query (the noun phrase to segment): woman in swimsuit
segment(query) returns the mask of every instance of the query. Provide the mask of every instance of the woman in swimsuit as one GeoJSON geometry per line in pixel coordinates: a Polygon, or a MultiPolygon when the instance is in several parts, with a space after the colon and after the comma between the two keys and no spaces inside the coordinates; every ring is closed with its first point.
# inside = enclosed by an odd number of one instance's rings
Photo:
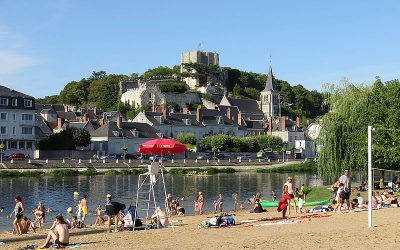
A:
{"type": "Polygon", "coordinates": [[[13,222],[13,226],[14,230],[13,233],[18,235],[22,235],[20,221],[23,215],[24,210],[24,205],[20,196],[16,196],[14,199],[16,204],[14,209],[10,215],[7,217],[11,218],[14,213],[15,217],[15,218],[13,222]]]}
{"type": "Polygon", "coordinates": [[[199,214],[202,215],[204,211],[203,212],[204,202],[204,197],[202,192],[199,192],[198,201],[198,206],[199,214]]]}

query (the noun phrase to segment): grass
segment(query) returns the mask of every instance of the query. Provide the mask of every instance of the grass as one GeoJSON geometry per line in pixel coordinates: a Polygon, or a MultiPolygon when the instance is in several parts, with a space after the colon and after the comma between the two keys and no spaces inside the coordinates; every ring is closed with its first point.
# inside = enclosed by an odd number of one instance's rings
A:
{"type": "Polygon", "coordinates": [[[60,170],[55,170],[48,172],[45,174],[46,176],[57,177],[71,176],[75,176],[79,175],[79,171],[78,170],[68,169],[58,169],[60,170]]]}
{"type": "Polygon", "coordinates": [[[323,186],[321,187],[315,187],[309,188],[311,187],[306,187],[305,191],[306,191],[306,199],[307,201],[311,201],[324,200],[332,198],[332,192],[329,188],[328,186],[323,186]],[[308,191],[310,192],[307,193],[307,190],[308,191]]]}
{"type": "Polygon", "coordinates": [[[236,173],[237,171],[236,169],[232,168],[218,168],[209,167],[205,168],[174,168],[169,170],[169,174],[176,175],[184,175],[195,171],[198,172],[202,172],[206,171],[207,173],[207,174],[226,173],[236,173]]]}
{"type": "Polygon", "coordinates": [[[309,160],[303,163],[293,164],[281,167],[270,168],[266,169],[257,169],[256,172],[261,173],[284,173],[303,172],[316,172],[317,170],[317,168],[316,163],[311,160],[309,160]]]}
{"type": "Polygon", "coordinates": [[[15,177],[37,177],[41,176],[45,174],[43,171],[36,170],[32,171],[18,171],[4,170],[0,170],[0,178],[15,177]]]}

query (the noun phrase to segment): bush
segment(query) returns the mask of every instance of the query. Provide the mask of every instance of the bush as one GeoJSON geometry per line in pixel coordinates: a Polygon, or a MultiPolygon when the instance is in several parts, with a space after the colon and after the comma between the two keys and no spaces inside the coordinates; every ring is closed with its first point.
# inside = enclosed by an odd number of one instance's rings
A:
{"type": "Polygon", "coordinates": [[[35,170],[31,170],[33,171],[24,171],[20,173],[21,176],[26,177],[37,177],[41,176],[45,174],[43,171],[35,170]]]}
{"type": "Polygon", "coordinates": [[[282,147],[282,141],[279,137],[271,136],[255,136],[249,137],[239,138],[232,136],[221,134],[214,135],[203,137],[200,143],[202,151],[206,151],[219,152],[223,151],[230,152],[257,152],[264,149],[271,148],[275,149],[282,147]]]}
{"type": "Polygon", "coordinates": [[[75,176],[79,175],[79,171],[78,170],[68,169],[60,169],[58,170],[54,170],[46,173],[47,176],[58,177],[71,176],[75,176]]]}
{"type": "Polygon", "coordinates": [[[99,173],[95,170],[85,170],[80,172],[79,173],[79,174],[87,176],[91,176],[101,174],[99,173]]]}
{"type": "Polygon", "coordinates": [[[185,83],[177,82],[175,83],[161,83],[159,86],[161,92],[168,92],[185,93],[187,90],[187,86],[185,83]]]}
{"type": "Polygon", "coordinates": [[[22,174],[18,171],[2,170],[0,170],[0,178],[16,177],[20,177],[21,175],[22,174]]]}
{"type": "Polygon", "coordinates": [[[105,172],[104,171],[104,175],[109,176],[118,175],[121,173],[119,171],[115,170],[109,170],[105,172]]]}

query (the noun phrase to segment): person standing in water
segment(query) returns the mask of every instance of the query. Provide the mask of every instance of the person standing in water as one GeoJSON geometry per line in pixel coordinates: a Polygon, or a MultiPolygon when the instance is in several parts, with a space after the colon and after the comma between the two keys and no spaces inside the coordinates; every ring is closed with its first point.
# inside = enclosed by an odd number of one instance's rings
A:
{"type": "Polygon", "coordinates": [[[84,223],[85,219],[88,214],[87,196],[86,193],[81,200],[80,203],[82,211],[82,223],[84,223]]]}
{"type": "Polygon", "coordinates": [[[14,213],[15,218],[13,222],[13,229],[14,229],[13,233],[19,235],[23,234],[22,233],[21,230],[20,221],[22,218],[24,210],[25,210],[24,205],[20,196],[15,196],[14,200],[16,204],[14,209],[8,217],[9,218],[11,218],[14,213]]]}
{"type": "Polygon", "coordinates": [[[236,192],[234,192],[232,196],[233,202],[233,211],[236,211],[238,207],[238,193],[236,192]]]}
{"type": "Polygon", "coordinates": [[[198,206],[199,214],[202,215],[204,211],[203,212],[204,202],[204,197],[202,192],[199,192],[198,199],[198,206]]]}

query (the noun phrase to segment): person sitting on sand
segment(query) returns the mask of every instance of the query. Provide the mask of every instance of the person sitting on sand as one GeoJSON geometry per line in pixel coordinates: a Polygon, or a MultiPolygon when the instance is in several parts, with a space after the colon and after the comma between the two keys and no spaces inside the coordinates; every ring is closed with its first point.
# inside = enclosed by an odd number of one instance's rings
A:
{"type": "Polygon", "coordinates": [[[102,215],[103,209],[102,211],[101,205],[98,205],[98,206],[96,210],[96,215],[97,215],[95,223],[96,226],[100,226],[104,225],[105,221],[105,220],[102,215]]]}
{"type": "Polygon", "coordinates": [[[167,215],[164,211],[162,211],[160,207],[157,207],[155,210],[154,214],[151,217],[153,223],[157,225],[157,228],[163,228],[168,226],[169,225],[169,221],[167,215]]]}
{"type": "Polygon", "coordinates": [[[253,210],[250,210],[250,213],[258,213],[267,212],[267,210],[263,208],[258,199],[256,199],[255,202],[253,210]]]}
{"type": "Polygon", "coordinates": [[[22,235],[23,234],[27,234],[30,228],[32,228],[32,229],[35,234],[36,230],[36,225],[29,219],[25,216],[20,220],[20,226],[22,235]]]}
{"type": "Polygon", "coordinates": [[[393,195],[389,195],[389,196],[385,202],[384,201],[385,205],[388,205],[394,207],[398,207],[398,202],[397,198],[393,195]]]}
{"type": "Polygon", "coordinates": [[[67,224],[66,224],[62,215],[57,215],[56,217],[55,226],[53,230],[52,228],[49,232],[45,242],[40,248],[48,248],[52,245],[51,241],[52,242],[57,245],[61,248],[66,248],[69,244],[69,233],[67,224]]]}
{"type": "Polygon", "coordinates": [[[282,212],[282,218],[285,219],[286,219],[286,212],[288,208],[291,197],[289,193],[288,192],[288,186],[286,185],[283,186],[283,191],[282,198],[279,200],[277,210],[278,212],[282,212]]]}
{"type": "Polygon", "coordinates": [[[185,214],[185,210],[182,206],[178,205],[177,208],[177,213],[175,213],[179,216],[184,216],[185,214]]]}

